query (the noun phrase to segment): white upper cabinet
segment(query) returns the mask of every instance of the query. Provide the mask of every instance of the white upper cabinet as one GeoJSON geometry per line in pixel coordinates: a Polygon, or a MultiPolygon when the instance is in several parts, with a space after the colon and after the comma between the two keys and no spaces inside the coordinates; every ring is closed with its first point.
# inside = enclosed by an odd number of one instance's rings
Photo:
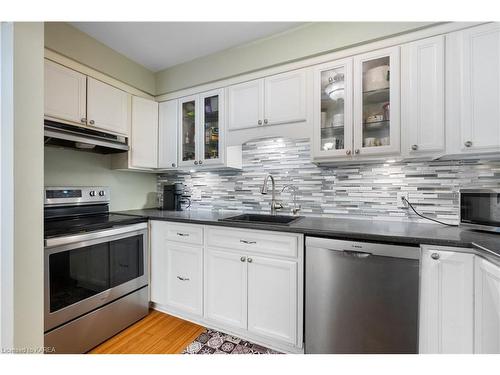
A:
{"type": "Polygon", "coordinates": [[[239,84],[228,87],[228,130],[237,130],[262,126],[303,122],[307,120],[306,85],[307,77],[305,68],[239,84]]]}
{"type": "Polygon", "coordinates": [[[264,117],[263,121],[264,125],[269,125],[289,123],[302,122],[306,120],[306,70],[297,70],[268,77],[264,79],[265,94],[264,117]]]}
{"type": "Polygon", "coordinates": [[[88,76],[87,89],[87,123],[92,127],[123,135],[128,135],[129,121],[130,94],[88,76]]]}
{"type": "Polygon", "coordinates": [[[500,267],[482,258],[476,257],[475,262],[475,353],[491,353],[500,354],[500,267]]]}
{"type": "Polygon", "coordinates": [[[354,56],[354,108],[353,112],[354,134],[354,156],[395,154],[400,152],[400,59],[399,46],[397,46],[360,55],[354,56]]]}
{"type": "Polygon", "coordinates": [[[297,340],[297,299],[298,294],[297,287],[298,265],[296,261],[269,258],[249,255],[247,260],[248,266],[248,331],[257,334],[282,341],[294,345],[297,340]]]}
{"type": "Polygon", "coordinates": [[[177,100],[170,100],[159,104],[159,118],[158,141],[158,168],[163,169],[177,168],[177,158],[178,154],[177,150],[178,138],[178,104],[177,100]]]}
{"type": "Polygon", "coordinates": [[[349,58],[318,66],[314,71],[314,102],[313,155],[314,159],[331,158],[350,158],[352,154],[353,140],[352,115],[352,59],[349,58]]]}
{"type": "Polygon", "coordinates": [[[444,35],[431,38],[425,39],[403,45],[401,56],[401,82],[402,152],[405,157],[436,156],[445,152],[445,72],[444,68],[445,40],[444,35]]]}
{"type": "Polygon", "coordinates": [[[227,89],[228,95],[228,116],[229,130],[237,130],[255,127],[263,125],[264,111],[264,79],[260,79],[231,86],[227,89]]]}
{"type": "Polygon", "coordinates": [[[450,251],[442,251],[437,248],[429,247],[423,247],[421,269],[420,326],[419,353],[473,353],[473,313],[474,255],[450,251]]]}
{"type": "Polygon", "coordinates": [[[133,96],[132,101],[131,143],[131,166],[139,168],[156,168],[158,163],[158,103],[155,101],[133,96]]]}
{"type": "Polygon", "coordinates": [[[453,33],[447,35],[447,144],[449,153],[471,153],[494,152],[500,152],[500,23],[491,23],[453,33]]]}
{"type": "Polygon", "coordinates": [[[83,125],[86,125],[86,89],[87,77],[80,73],[53,62],[49,60],[45,60],[45,72],[44,83],[45,91],[44,95],[45,105],[44,116],[57,120],[61,120],[83,125]]]}

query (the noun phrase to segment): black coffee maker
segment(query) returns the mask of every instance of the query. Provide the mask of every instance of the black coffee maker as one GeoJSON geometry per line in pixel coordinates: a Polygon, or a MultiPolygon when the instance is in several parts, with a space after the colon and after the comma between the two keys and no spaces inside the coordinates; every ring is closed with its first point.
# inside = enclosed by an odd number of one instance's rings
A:
{"type": "Polygon", "coordinates": [[[181,183],[176,183],[172,184],[165,184],[163,187],[163,201],[162,210],[169,210],[182,211],[181,203],[188,203],[187,209],[190,205],[190,201],[188,197],[183,197],[184,191],[184,185],[181,183]]]}

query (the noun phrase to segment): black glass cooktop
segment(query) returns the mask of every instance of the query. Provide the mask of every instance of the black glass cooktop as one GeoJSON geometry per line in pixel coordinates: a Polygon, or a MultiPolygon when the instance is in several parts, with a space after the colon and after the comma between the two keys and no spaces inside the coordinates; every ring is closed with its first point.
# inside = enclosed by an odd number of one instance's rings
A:
{"type": "Polygon", "coordinates": [[[65,218],[58,218],[46,219],[44,222],[44,235],[45,239],[55,237],[105,229],[120,225],[128,225],[147,221],[147,218],[142,217],[108,213],[102,213],[102,214],[65,218]]]}

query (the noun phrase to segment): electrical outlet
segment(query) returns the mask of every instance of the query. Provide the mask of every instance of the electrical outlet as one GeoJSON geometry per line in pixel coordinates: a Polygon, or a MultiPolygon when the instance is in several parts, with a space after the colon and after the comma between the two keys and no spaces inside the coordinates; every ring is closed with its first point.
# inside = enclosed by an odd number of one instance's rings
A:
{"type": "Polygon", "coordinates": [[[403,197],[407,200],[409,201],[409,193],[407,192],[401,192],[397,193],[397,206],[398,208],[407,209],[408,207],[408,206],[407,202],[403,200],[403,197]]]}

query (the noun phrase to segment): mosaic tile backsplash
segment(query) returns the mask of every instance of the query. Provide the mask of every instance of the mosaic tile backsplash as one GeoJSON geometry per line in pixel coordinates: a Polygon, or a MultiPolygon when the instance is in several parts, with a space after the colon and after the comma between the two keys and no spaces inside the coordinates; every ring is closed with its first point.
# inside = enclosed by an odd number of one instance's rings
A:
{"type": "Polygon", "coordinates": [[[397,208],[397,192],[408,192],[410,201],[419,212],[430,217],[453,223],[458,222],[458,191],[460,187],[500,187],[500,162],[467,161],[408,162],[327,167],[319,167],[311,162],[309,139],[292,140],[283,138],[254,140],[243,145],[243,171],[184,172],[158,176],[158,190],[161,198],[161,188],[164,183],[183,182],[186,186],[186,196],[190,196],[192,209],[269,213],[271,195],[261,195],[260,190],[265,175],[270,172],[276,179],[277,199],[286,204],[282,212],[288,212],[293,207],[291,191],[280,192],[284,185],[291,184],[298,188],[296,199],[301,208],[301,215],[308,216],[341,217],[422,222],[430,222],[419,218],[409,210],[397,208]]]}

